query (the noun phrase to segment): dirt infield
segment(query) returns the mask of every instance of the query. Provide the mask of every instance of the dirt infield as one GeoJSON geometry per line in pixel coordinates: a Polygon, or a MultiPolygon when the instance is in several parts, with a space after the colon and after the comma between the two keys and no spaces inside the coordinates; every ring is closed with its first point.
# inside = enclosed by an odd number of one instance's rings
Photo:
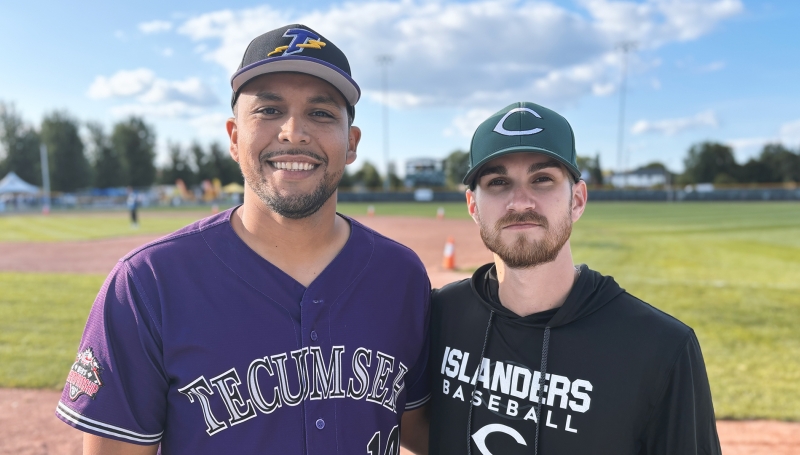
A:
{"type": "MultiPolygon", "coordinates": [[[[454,280],[468,277],[472,269],[491,260],[491,255],[481,243],[476,226],[470,220],[444,220],[392,217],[359,217],[358,220],[379,232],[408,246],[417,253],[428,270],[433,287],[439,287],[454,280]],[[442,253],[447,236],[455,238],[457,271],[444,271],[441,266],[442,253]]],[[[60,392],[45,390],[0,389],[0,408],[7,410],[0,414],[0,455],[80,454],[81,433],[71,429],[56,419],[53,414],[60,392]]],[[[43,243],[0,243],[0,271],[93,273],[104,274],[109,272],[118,259],[134,248],[158,236],[135,236],[122,238],[75,242],[43,243]]],[[[717,426],[725,455],[800,455],[800,423],[791,423],[768,421],[720,421],[717,426]]]]}

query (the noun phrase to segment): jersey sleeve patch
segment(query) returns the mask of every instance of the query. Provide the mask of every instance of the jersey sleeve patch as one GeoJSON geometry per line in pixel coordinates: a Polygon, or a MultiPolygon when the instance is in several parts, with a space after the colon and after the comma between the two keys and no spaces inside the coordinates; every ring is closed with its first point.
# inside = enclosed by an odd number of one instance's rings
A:
{"type": "Polygon", "coordinates": [[[416,409],[423,406],[424,405],[431,399],[431,395],[429,392],[426,396],[418,400],[411,402],[407,402],[405,406],[405,410],[407,411],[416,409]]]}
{"type": "Polygon", "coordinates": [[[76,355],[76,359],[71,368],[66,381],[69,386],[69,397],[74,403],[80,395],[85,394],[93,400],[103,384],[99,374],[102,368],[91,347],[87,347],[84,351],[80,352],[76,355]]]}
{"type": "Polygon", "coordinates": [[[142,444],[153,444],[159,442],[164,432],[153,434],[143,434],[88,418],[73,410],[59,401],[56,411],[57,416],[69,424],[83,431],[116,439],[142,444]]]}

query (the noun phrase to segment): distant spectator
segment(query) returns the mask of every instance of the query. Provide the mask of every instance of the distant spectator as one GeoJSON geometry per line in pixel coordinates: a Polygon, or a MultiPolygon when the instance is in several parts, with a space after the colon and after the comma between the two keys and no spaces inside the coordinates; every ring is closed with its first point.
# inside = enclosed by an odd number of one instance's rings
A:
{"type": "Polygon", "coordinates": [[[133,190],[129,194],[127,201],[127,205],[130,211],[131,226],[134,228],[138,228],[138,211],[139,201],[138,196],[133,190]]]}

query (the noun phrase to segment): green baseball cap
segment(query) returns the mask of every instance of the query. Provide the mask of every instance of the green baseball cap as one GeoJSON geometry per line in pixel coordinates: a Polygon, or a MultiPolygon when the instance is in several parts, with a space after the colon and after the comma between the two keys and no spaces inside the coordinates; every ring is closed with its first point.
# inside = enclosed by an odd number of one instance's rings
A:
{"type": "Polygon", "coordinates": [[[463,180],[463,184],[470,185],[477,171],[486,163],[505,154],[524,152],[538,153],[550,156],[562,163],[577,181],[581,174],[577,165],[577,157],[573,130],[565,118],[549,109],[531,102],[516,102],[497,112],[479,125],[471,140],[469,169],[463,180]]]}

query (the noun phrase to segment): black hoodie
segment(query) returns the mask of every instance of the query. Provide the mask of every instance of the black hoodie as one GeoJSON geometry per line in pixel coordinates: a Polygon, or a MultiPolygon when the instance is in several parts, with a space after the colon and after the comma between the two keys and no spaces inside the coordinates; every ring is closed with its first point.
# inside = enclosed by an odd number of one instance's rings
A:
{"type": "Polygon", "coordinates": [[[519,454],[554,455],[605,454],[612,455],[669,454],[673,455],[720,454],[710,390],[700,348],[693,331],[686,325],[625,292],[613,279],[581,266],[580,274],[562,307],[521,318],[499,304],[493,263],[480,267],[470,279],[453,283],[432,293],[431,364],[432,384],[430,454],[514,455],[519,454]]]}

